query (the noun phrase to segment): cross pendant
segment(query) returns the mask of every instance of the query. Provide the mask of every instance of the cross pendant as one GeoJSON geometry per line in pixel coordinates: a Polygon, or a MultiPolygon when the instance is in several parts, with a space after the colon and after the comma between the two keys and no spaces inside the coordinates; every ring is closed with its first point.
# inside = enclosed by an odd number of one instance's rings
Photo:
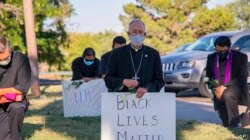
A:
{"type": "Polygon", "coordinates": [[[136,74],[133,78],[132,76],[132,79],[138,81],[140,79],[136,74]]]}

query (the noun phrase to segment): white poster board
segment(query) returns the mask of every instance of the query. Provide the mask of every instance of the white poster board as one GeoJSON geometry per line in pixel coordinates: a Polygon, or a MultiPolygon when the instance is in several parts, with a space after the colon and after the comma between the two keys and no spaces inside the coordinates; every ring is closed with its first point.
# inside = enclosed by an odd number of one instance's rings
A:
{"type": "Polygon", "coordinates": [[[105,92],[106,94],[107,90],[107,89],[103,80],[101,79],[96,79],[98,80],[93,80],[88,82],[84,82],[79,80],[77,81],[64,81],[62,82],[63,92],[63,101],[64,117],[73,117],[78,116],[82,117],[89,116],[100,116],[101,114],[101,94],[105,92]]]}
{"type": "Polygon", "coordinates": [[[175,94],[169,93],[146,93],[142,99],[137,99],[134,94],[124,95],[127,93],[110,93],[106,94],[102,94],[102,105],[101,128],[101,140],[176,140],[176,107],[175,94]]]}

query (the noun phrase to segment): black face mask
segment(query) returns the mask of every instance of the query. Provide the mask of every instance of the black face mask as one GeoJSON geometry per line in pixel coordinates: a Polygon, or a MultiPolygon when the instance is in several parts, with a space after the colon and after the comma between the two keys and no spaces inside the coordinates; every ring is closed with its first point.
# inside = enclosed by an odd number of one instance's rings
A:
{"type": "Polygon", "coordinates": [[[224,52],[220,51],[217,52],[217,53],[219,57],[219,59],[223,59],[222,60],[226,59],[229,51],[224,52]]]}

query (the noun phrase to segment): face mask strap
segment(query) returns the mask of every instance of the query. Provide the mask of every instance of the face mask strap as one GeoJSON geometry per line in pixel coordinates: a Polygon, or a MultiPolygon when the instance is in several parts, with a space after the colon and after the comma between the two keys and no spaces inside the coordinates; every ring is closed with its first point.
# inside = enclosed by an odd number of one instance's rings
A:
{"type": "Polygon", "coordinates": [[[94,62],[94,60],[90,61],[86,61],[85,57],[84,59],[84,64],[86,64],[88,66],[92,65],[94,62]]]}

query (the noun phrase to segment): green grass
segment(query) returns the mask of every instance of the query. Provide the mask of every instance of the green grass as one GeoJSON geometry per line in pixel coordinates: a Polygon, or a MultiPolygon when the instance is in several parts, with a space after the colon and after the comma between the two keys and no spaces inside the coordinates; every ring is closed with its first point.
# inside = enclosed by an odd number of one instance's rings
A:
{"type": "MultiPolygon", "coordinates": [[[[41,98],[37,99],[36,98],[30,99],[30,103],[29,109],[24,120],[24,124],[22,130],[21,135],[24,140],[100,140],[100,129],[101,117],[85,117],[63,118],[63,107],[61,91],[60,85],[55,87],[49,87],[46,91],[41,98]]],[[[177,120],[177,140],[244,140],[248,140],[247,135],[250,140],[250,130],[244,129],[231,129],[225,128],[220,125],[206,123],[202,123],[193,121],[187,121],[177,120]]]]}
{"type": "Polygon", "coordinates": [[[214,124],[197,122],[193,121],[185,121],[177,120],[177,139],[182,140],[246,140],[250,139],[250,130],[238,128],[232,129],[226,128],[219,125],[214,124]]]}

